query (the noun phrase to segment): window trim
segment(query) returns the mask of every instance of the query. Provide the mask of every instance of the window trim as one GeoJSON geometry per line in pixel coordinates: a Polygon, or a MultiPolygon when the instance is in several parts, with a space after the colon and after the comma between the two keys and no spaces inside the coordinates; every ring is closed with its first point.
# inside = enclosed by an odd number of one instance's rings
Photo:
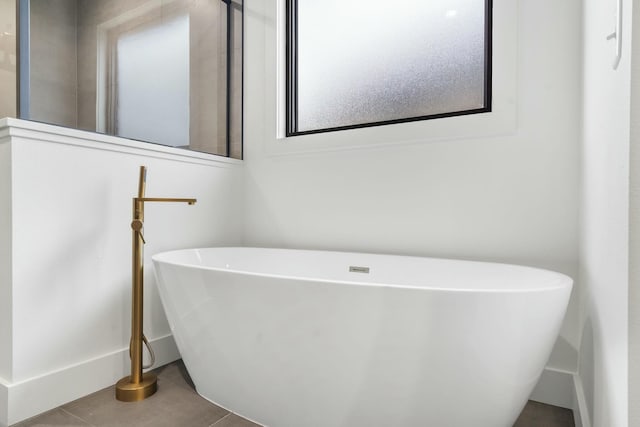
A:
{"type": "Polygon", "coordinates": [[[484,85],[484,107],[480,108],[443,113],[364,123],[303,131],[297,130],[298,114],[298,93],[297,82],[298,60],[297,50],[298,28],[298,0],[286,0],[285,11],[285,93],[285,137],[297,136],[379,126],[435,119],[492,112],[492,66],[493,0],[484,0],[485,8],[484,85]]]}

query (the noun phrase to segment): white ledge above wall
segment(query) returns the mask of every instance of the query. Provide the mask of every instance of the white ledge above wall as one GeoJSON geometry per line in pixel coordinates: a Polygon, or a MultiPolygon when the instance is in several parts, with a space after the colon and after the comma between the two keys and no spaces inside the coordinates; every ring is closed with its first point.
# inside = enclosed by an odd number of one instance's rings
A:
{"type": "Polygon", "coordinates": [[[0,123],[0,137],[11,136],[22,138],[83,147],[93,149],[132,154],[138,154],[144,156],[218,167],[223,167],[242,164],[241,160],[206,153],[124,138],[37,122],[12,118],[1,118],[0,123]]]}

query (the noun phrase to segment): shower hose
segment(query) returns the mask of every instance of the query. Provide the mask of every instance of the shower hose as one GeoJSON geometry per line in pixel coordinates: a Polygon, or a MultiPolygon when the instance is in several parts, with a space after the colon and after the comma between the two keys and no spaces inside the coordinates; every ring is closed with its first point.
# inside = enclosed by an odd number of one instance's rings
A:
{"type": "MultiPolygon", "coordinates": [[[[141,365],[143,369],[147,369],[151,367],[155,364],[155,355],[153,350],[145,335],[143,333],[142,338],[144,343],[150,355],[150,363],[141,365]]],[[[132,352],[133,336],[130,341],[129,352],[130,358],[130,360],[132,356],[132,352]]]]}

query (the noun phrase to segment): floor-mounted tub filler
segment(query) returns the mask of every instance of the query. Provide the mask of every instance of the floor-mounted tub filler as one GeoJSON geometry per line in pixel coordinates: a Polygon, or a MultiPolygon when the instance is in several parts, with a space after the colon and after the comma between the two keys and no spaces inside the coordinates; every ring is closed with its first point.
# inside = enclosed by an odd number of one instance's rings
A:
{"type": "Polygon", "coordinates": [[[117,399],[126,402],[135,402],[143,400],[155,393],[157,389],[157,379],[155,374],[150,372],[143,373],[143,368],[149,368],[155,363],[155,357],[153,351],[143,331],[143,268],[144,256],[143,251],[145,240],[143,236],[145,202],[172,202],[187,203],[192,206],[198,200],[191,198],[145,198],[147,166],[140,166],[138,186],[138,197],[133,197],[132,221],[131,225],[132,233],[132,300],[131,333],[129,352],[131,367],[130,374],[117,382],[115,386],[115,394],[117,399]],[[152,360],[149,366],[143,366],[143,342],[147,346],[152,360]]]}
{"type": "Polygon", "coordinates": [[[387,426],[512,427],[544,368],[560,328],[572,288],[572,279],[562,274],[523,266],[440,259],[330,252],[248,248],[211,248],[166,252],[153,257],[161,297],[175,340],[199,394],[224,408],[269,427],[354,427],[387,426]]]}

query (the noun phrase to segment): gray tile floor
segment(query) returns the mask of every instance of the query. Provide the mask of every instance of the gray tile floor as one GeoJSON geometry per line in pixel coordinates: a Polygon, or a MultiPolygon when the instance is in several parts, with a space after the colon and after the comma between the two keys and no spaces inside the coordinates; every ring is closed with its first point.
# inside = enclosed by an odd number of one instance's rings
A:
{"type": "MultiPolygon", "coordinates": [[[[82,426],[107,427],[129,426],[170,427],[261,427],[257,424],[248,421],[213,404],[202,398],[197,394],[182,362],[179,361],[157,369],[159,392],[141,402],[133,403],[125,403],[115,400],[115,392],[112,386],[17,424],[11,427],[33,427],[64,426],[69,427],[82,426]]],[[[565,409],[530,401],[513,427],[575,427],[572,411],[565,409]]]]}

